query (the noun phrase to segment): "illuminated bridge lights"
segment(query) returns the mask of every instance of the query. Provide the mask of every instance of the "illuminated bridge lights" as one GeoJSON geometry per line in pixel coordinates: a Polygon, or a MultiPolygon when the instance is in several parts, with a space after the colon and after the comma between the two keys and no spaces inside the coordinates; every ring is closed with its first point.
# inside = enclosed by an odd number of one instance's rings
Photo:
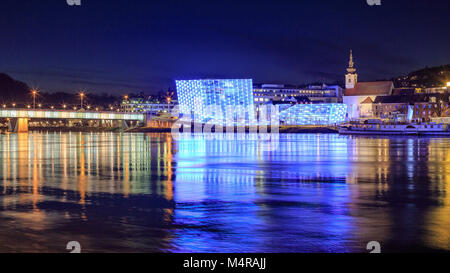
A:
{"type": "Polygon", "coordinates": [[[95,119],[102,120],[117,120],[140,121],[144,121],[146,117],[142,114],[114,113],[102,112],[81,112],[59,111],[32,110],[0,110],[0,118],[38,118],[61,119],[87,119],[91,120],[95,119]]]}
{"type": "Polygon", "coordinates": [[[298,104],[280,112],[280,121],[287,125],[329,125],[343,123],[345,119],[347,111],[347,105],[343,104],[298,104]]]}
{"type": "Polygon", "coordinates": [[[232,109],[233,117],[227,117],[236,120],[242,118],[241,122],[253,122],[255,118],[253,91],[253,83],[251,79],[208,79],[206,80],[180,80],[176,81],[177,93],[180,110],[180,114],[198,122],[206,122],[212,119],[217,120],[224,120],[227,113],[232,109]]]}

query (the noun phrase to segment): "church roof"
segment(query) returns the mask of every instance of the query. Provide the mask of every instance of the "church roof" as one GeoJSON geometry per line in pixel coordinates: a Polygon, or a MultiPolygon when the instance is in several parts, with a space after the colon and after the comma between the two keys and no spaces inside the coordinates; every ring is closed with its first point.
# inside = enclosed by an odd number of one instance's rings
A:
{"type": "Polygon", "coordinates": [[[355,88],[345,90],[345,96],[357,96],[374,95],[378,96],[387,95],[391,95],[393,90],[394,86],[392,81],[380,81],[376,82],[357,82],[355,88]]]}
{"type": "Polygon", "coordinates": [[[373,100],[369,97],[368,97],[362,102],[360,103],[363,104],[369,104],[373,103],[373,100]]]}

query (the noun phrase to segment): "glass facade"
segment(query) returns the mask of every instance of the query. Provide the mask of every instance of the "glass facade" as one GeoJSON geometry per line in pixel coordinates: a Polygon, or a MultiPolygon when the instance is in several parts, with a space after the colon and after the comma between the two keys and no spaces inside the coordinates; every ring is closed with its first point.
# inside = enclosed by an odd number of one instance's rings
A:
{"type": "Polygon", "coordinates": [[[223,120],[225,124],[225,116],[229,121],[232,117],[233,123],[244,124],[254,123],[255,119],[255,113],[253,95],[253,84],[251,79],[210,79],[206,80],[182,80],[176,81],[177,94],[180,110],[180,114],[198,122],[207,122],[211,120],[223,120]],[[230,118],[231,112],[233,116],[230,118]]]}
{"type": "Polygon", "coordinates": [[[280,119],[281,123],[288,125],[329,125],[342,123],[345,121],[347,110],[347,105],[343,104],[297,104],[285,110],[280,112],[280,119]]]}

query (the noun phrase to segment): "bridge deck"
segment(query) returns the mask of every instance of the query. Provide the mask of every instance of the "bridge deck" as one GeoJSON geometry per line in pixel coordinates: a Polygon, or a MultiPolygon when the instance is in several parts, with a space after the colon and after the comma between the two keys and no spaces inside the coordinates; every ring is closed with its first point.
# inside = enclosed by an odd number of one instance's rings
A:
{"type": "Polygon", "coordinates": [[[0,118],[27,118],[31,119],[35,118],[54,119],[78,119],[101,120],[115,120],[138,121],[145,121],[145,114],[122,113],[114,112],[83,112],[56,110],[39,110],[17,109],[6,109],[8,110],[2,109],[4,110],[0,110],[0,118]]]}

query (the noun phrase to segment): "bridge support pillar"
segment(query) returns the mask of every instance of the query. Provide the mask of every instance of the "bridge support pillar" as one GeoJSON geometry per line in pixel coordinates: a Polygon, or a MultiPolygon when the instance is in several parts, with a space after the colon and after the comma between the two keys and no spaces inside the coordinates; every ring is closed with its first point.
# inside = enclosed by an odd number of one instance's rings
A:
{"type": "Polygon", "coordinates": [[[101,127],[106,128],[112,128],[113,126],[113,121],[111,120],[101,120],[101,127]]]}
{"type": "Polygon", "coordinates": [[[124,120],[113,120],[112,123],[112,127],[115,128],[119,128],[121,130],[125,130],[129,128],[129,127],[126,121],[124,120]]]}
{"type": "Polygon", "coordinates": [[[154,122],[153,122],[151,118],[147,118],[145,122],[145,126],[148,127],[153,127],[154,122]]]}
{"type": "Polygon", "coordinates": [[[129,126],[126,120],[122,120],[121,123],[121,129],[124,130],[125,130],[129,128],[129,126]]]}
{"type": "Polygon", "coordinates": [[[10,132],[21,133],[26,133],[29,131],[28,120],[27,118],[13,118],[9,120],[8,125],[8,129],[10,132]]]}

